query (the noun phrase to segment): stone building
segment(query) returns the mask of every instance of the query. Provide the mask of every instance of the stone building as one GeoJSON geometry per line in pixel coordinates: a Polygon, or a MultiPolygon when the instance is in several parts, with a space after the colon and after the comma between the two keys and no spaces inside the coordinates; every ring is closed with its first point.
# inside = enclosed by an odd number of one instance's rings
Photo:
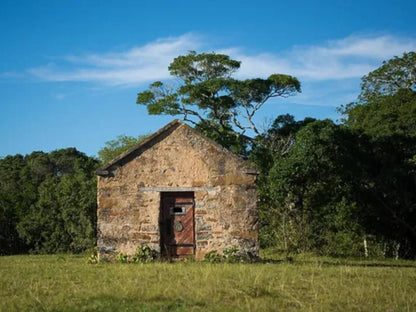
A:
{"type": "Polygon", "coordinates": [[[165,257],[184,257],[193,256],[197,259],[203,259],[207,252],[215,250],[221,253],[224,248],[236,246],[243,252],[258,256],[258,224],[256,204],[257,198],[257,191],[255,183],[257,172],[242,159],[202,135],[191,127],[178,120],[174,120],[152,135],[147,140],[124,153],[97,171],[98,179],[98,233],[97,244],[101,254],[110,256],[116,253],[134,254],[137,246],[146,245],[157,250],[165,257]]]}

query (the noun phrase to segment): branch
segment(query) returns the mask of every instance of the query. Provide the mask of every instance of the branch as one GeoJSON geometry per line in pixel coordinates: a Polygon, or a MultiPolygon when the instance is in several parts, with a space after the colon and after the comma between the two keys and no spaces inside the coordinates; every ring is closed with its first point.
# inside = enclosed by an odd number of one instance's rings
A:
{"type": "Polygon", "coordinates": [[[243,105],[244,108],[246,112],[247,116],[245,117],[248,121],[251,126],[250,128],[257,134],[255,135],[260,135],[260,134],[253,121],[252,122],[252,118],[256,110],[255,109],[250,113],[247,105],[243,105]]]}
{"type": "Polygon", "coordinates": [[[191,119],[188,118],[188,115],[190,115],[198,117],[201,122],[205,121],[205,120],[198,112],[185,108],[185,107],[182,101],[180,101],[181,105],[182,114],[184,115],[183,120],[188,121],[193,124],[196,125],[197,125],[197,123],[191,119]]]}
{"type": "Polygon", "coordinates": [[[244,134],[247,129],[251,129],[248,127],[246,127],[242,125],[241,124],[238,120],[235,112],[230,112],[230,114],[232,118],[234,125],[240,129],[242,131],[240,135],[244,135],[244,134]]]}

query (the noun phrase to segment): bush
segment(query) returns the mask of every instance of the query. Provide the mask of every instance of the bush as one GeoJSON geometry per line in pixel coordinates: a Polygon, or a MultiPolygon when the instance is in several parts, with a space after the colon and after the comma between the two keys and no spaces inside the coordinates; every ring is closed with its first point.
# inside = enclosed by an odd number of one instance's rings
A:
{"type": "Polygon", "coordinates": [[[223,262],[228,263],[248,263],[253,261],[253,257],[250,255],[239,252],[239,248],[236,246],[231,246],[231,247],[223,249],[223,255],[219,254],[216,250],[213,250],[206,254],[204,258],[206,262],[213,263],[219,263],[223,262]]]}
{"type": "Polygon", "coordinates": [[[325,233],[324,238],[325,244],[322,249],[324,255],[327,255],[335,257],[363,257],[365,252],[362,238],[355,233],[342,231],[336,232],[331,232],[329,231],[325,233]]]}
{"type": "Polygon", "coordinates": [[[87,259],[87,263],[90,264],[98,264],[99,262],[99,254],[98,249],[99,248],[95,247],[93,248],[91,253],[87,259]]]}
{"type": "Polygon", "coordinates": [[[128,261],[128,255],[124,253],[118,253],[116,256],[116,261],[120,262],[121,263],[127,263],[128,261]]]}
{"type": "Polygon", "coordinates": [[[223,258],[216,250],[213,250],[204,255],[206,256],[204,258],[204,259],[206,262],[213,263],[217,263],[222,262],[223,258]]]}
{"type": "Polygon", "coordinates": [[[133,262],[146,263],[152,262],[159,258],[159,253],[155,250],[146,245],[141,246],[137,247],[135,255],[133,257],[133,262]]]}

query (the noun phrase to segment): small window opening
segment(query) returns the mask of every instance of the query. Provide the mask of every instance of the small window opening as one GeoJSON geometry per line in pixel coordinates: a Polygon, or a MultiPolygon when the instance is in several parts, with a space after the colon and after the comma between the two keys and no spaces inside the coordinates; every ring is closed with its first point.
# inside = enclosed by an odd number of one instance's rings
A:
{"type": "Polygon", "coordinates": [[[170,207],[170,214],[173,215],[182,215],[186,214],[186,207],[180,206],[173,206],[175,207],[170,207]]]}

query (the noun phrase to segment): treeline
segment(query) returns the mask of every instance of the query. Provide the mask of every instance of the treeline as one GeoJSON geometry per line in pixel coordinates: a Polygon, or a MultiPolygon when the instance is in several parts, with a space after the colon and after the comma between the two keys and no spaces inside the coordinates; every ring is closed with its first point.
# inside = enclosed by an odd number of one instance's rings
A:
{"type": "Polygon", "coordinates": [[[321,254],[336,256],[372,256],[416,258],[416,53],[411,52],[384,62],[382,66],[362,78],[362,90],[356,101],[338,109],[345,118],[337,124],[330,120],[313,121],[309,118],[297,122],[290,116],[280,116],[266,133],[259,137],[250,157],[261,170],[259,181],[261,221],[260,226],[261,242],[262,246],[275,246],[283,251],[292,252],[312,251],[321,254]]]}
{"type": "MultiPolygon", "coordinates": [[[[276,135],[282,141],[290,140],[291,148],[285,153],[273,153],[263,148],[253,151],[251,158],[262,170],[259,179],[261,221],[260,226],[261,243],[263,247],[274,246],[285,252],[302,252],[309,251],[332,256],[376,256],[414,258],[416,254],[416,110],[416,93],[412,91],[404,91],[381,100],[392,105],[399,98],[403,101],[401,105],[407,105],[409,109],[405,115],[413,114],[413,121],[396,128],[384,129],[392,116],[385,115],[379,107],[368,104],[367,109],[371,112],[367,119],[380,118],[385,119],[374,125],[378,130],[355,122],[350,126],[351,118],[342,124],[336,124],[330,120],[295,122],[291,116],[285,116],[284,123],[277,123],[271,132],[265,136],[265,141],[276,135]]],[[[355,112],[363,107],[357,106],[352,110],[355,112]]]]}
{"type": "Polygon", "coordinates": [[[39,253],[78,252],[94,246],[96,234],[96,180],[94,172],[98,163],[96,159],[89,157],[73,148],[66,148],[49,153],[35,152],[25,156],[19,155],[3,157],[0,161],[0,255],[34,252],[39,253]]]}
{"type": "MultiPolygon", "coordinates": [[[[273,247],[287,253],[309,252],[334,256],[362,256],[416,258],[416,53],[411,52],[384,62],[381,67],[362,78],[362,92],[356,101],[339,109],[345,118],[340,122],[307,118],[297,122],[292,115],[279,115],[270,126],[263,130],[254,125],[253,115],[271,97],[288,96],[300,91],[300,84],[295,77],[275,74],[266,79],[235,80],[230,76],[239,68],[239,63],[224,55],[190,53],[186,56],[180,56],[173,61],[169,68],[172,75],[183,80],[183,85],[174,93],[167,93],[161,82],[154,82],[148,90],[138,94],[137,104],[146,105],[150,114],[181,115],[201,132],[224,146],[246,158],[258,168],[260,242],[262,247],[273,247]],[[248,138],[245,131],[253,131],[256,136],[248,138]],[[238,115],[241,110],[246,114],[238,115]]],[[[35,152],[26,156],[8,156],[0,160],[0,254],[35,252],[79,252],[94,245],[96,234],[96,181],[94,172],[99,161],[73,149],[65,149],[49,153],[35,152]]],[[[109,141],[99,153],[100,160],[106,162],[145,138],[120,136],[117,140],[109,141]]]]}

